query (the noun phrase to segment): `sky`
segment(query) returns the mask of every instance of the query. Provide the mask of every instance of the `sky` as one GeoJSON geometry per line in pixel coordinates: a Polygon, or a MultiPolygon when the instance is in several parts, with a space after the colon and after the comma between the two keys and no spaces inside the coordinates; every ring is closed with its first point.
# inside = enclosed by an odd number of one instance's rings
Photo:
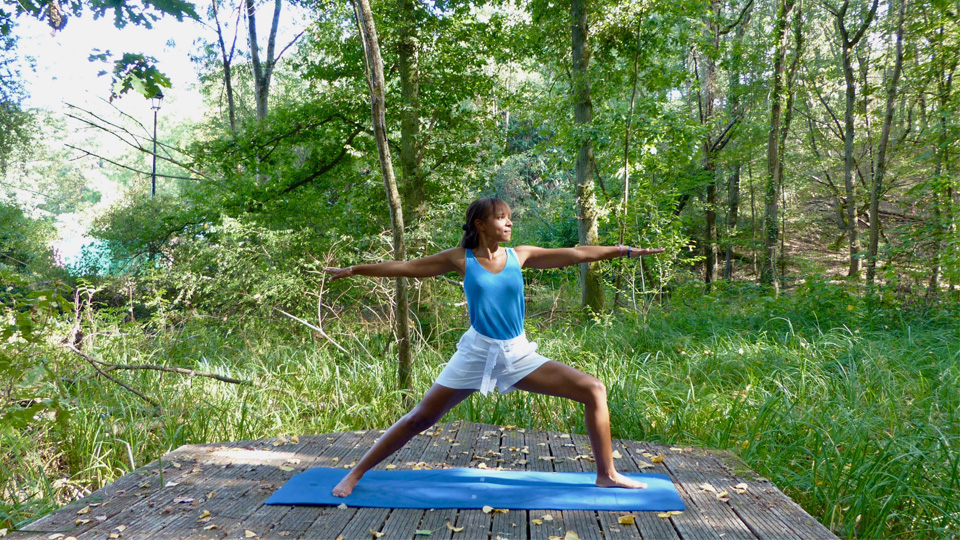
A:
{"type": "MultiPolygon", "coordinates": [[[[92,104],[109,98],[111,82],[110,74],[98,76],[99,71],[110,71],[111,66],[101,62],[89,62],[88,57],[97,49],[116,53],[129,52],[140,53],[157,58],[160,71],[167,74],[174,86],[166,93],[164,104],[176,107],[179,111],[199,111],[199,93],[193,90],[198,78],[188,57],[195,37],[208,34],[209,30],[194,21],[187,20],[180,22],[168,17],[156,22],[152,30],[130,25],[118,30],[109,18],[94,19],[88,12],[83,17],[72,17],[64,29],[53,34],[45,22],[19,17],[16,33],[19,37],[18,50],[24,63],[21,69],[28,97],[24,104],[26,107],[62,110],[64,101],[80,105],[92,104]],[[29,63],[34,63],[35,70],[29,69],[29,63]]],[[[127,113],[137,116],[141,107],[147,116],[152,114],[149,101],[139,95],[129,95],[115,103],[127,113]]]]}
{"type": "MultiPolygon", "coordinates": [[[[195,21],[180,22],[168,17],[155,23],[152,30],[130,25],[118,30],[108,18],[94,20],[88,12],[84,17],[72,17],[62,31],[53,34],[45,22],[19,17],[17,32],[21,73],[28,98],[21,104],[26,108],[40,108],[64,114],[67,110],[66,102],[100,114],[107,118],[116,118],[119,110],[148,126],[152,125],[153,117],[150,101],[135,92],[129,92],[109,105],[111,74],[97,75],[102,71],[110,71],[113,66],[100,62],[90,62],[88,58],[95,49],[119,54],[125,52],[141,53],[157,59],[159,69],[169,77],[173,88],[164,91],[165,99],[157,115],[183,120],[198,119],[202,113],[202,100],[196,86],[198,80],[189,56],[195,37],[211,32],[195,21]]],[[[51,243],[61,262],[70,265],[79,255],[83,246],[95,242],[86,234],[94,217],[122,198],[119,186],[102,178],[87,178],[102,195],[101,203],[81,214],[65,214],[57,216],[56,225],[60,236],[51,243]]],[[[71,129],[87,131],[91,128],[71,124],[71,129]]],[[[110,138],[103,138],[104,144],[110,144],[110,138]]]]}
{"type": "MultiPolygon", "coordinates": [[[[92,53],[109,51],[118,57],[124,52],[139,53],[156,58],[159,70],[167,75],[173,87],[164,91],[164,101],[158,113],[160,125],[200,119],[204,110],[201,94],[197,88],[198,78],[190,59],[196,37],[212,39],[216,32],[198,22],[187,19],[181,22],[165,16],[149,29],[130,24],[121,30],[115,27],[110,16],[96,20],[88,12],[79,17],[72,17],[61,31],[54,33],[44,21],[23,17],[17,19],[18,52],[21,63],[20,70],[27,97],[22,104],[25,108],[39,108],[61,113],[68,112],[67,103],[109,118],[115,118],[122,112],[149,128],[154,123],[150,100],[135,92],[129,92],[109,104],[112,64],[88,61],[92,53]]],[[[103,196],[100,204],[83,214],[66,214],[59,216],[56,223],[60,236],[53,244],[63,261],[68,263],[79,254],[80,247],[93,241],[86,235],[94,216],[122,198],[119,188],[103,179],[89,178],[103,196]]],[[[288,3],[283,9],[277,43],[279,49],[308,24],[309,18],[288,3]]],[[[270,15],[258,17],[259,35],[264,39],[269,33],[270,15]]],[[[79,131],[92,129],[75,122],[70,128],[79,131]]],[[[272,7],[265,7],[263,13],[272,15],[272,7]]],[[[240,36],[238,47],[244,47],[244,37],[240,36]]],[[[109,144],[109,138],[103,138],[104,144],[109,144]]]]}

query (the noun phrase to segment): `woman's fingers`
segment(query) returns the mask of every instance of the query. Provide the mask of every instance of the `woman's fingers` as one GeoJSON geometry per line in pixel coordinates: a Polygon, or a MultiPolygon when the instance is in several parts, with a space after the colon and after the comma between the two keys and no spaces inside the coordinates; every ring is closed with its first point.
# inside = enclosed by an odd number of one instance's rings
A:
{"type": "Polygon", "coordinates": [[[666,250],[663,248],[654,248],[652,249],[637,249],[633,251],[637,257],[647,255],[651,255],[661,253],[666,250]]]}

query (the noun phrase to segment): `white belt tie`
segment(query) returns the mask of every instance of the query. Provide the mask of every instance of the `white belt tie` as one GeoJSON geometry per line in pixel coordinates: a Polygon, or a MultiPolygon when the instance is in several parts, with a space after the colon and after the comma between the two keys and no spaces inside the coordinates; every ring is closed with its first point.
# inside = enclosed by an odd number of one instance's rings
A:
{"type": "Polygon", "coordinates": [[[476,348],[486,348],[486,358],[481,385],[479,391],[483,395],[489,394],[496,387],[497,379],[494,375],[494,371],[498,363],[504,365],[504,373],[510,374],[516,371],[515,362],[537,350],[537,345],[528,341],[524,334],[515,338],[504,340],[500,340],[488,337],[478,333],[471,328],[475,334],[472,345],[476,348]]]}

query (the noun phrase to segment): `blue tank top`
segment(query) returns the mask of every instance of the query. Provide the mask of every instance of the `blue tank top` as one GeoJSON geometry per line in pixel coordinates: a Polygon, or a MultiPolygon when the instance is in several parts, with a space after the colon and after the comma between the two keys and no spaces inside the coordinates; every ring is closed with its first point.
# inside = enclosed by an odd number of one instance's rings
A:
{"type": "Polygon", "coordinates": [[[495,274],[483,268],[470,249],[466,249],[464,286],[471,325],[481,334],[491,338],[503,340],[514,338],[524,333],[525,306],[523,293],[524,283],[519,262],[512,248],[506,248],[507,261],[503,269],[495,274]]]}

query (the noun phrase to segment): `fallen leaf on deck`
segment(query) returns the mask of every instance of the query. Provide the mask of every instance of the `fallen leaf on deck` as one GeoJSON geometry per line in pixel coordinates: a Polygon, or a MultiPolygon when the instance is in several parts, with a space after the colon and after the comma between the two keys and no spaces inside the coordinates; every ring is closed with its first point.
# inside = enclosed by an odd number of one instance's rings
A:
{"type": "Polygon", "coordinates": [[[119,533],[111,532],[110,534],[109,532],[108,538],[112,539],[116,539],[120,538],[121,535],[119,533]]]}
{"type": "Polygon", "coordinates": [[[385,533],[374,531],[373,529],[369,529],[369,531],[372,535],[375,538],[379,538],[385,535],[383,534],[385,533]]]}
{"type": "Polygon", "coordinates": [[[678,453],[683,453],[683,449],[679,447],[670,447],[670,450],[675,452],[678,453]]]}
{"type": "Polygon", "coordinates": [[[347,509],[348,507],[346,503],[342,503],[336,508],[341,509],[347,509]]]}
{"type": "Polygon", "coordinates": [[[198,519],[202,519],[210,516],[211,514],[209,510],[203,510],[199,516],[198,519]]]}
{"type": "Polygon", "coordinates": [[[204,527],[202,528],[205,530],[214,530],[219,528],[217,524],[211,524],[204,527]]]}
{"type": "Polygon", "coordinates": [[[708,483],[703,483],[699,486],[703,491],[708,492],[716,493],[716,488],[710,484],[708,483]]]}
{"type": "Polygon", "coordinates": [[[167,482],[164,487],[167,488],[174,487],[178,485],[179,485],[179,483],[170,481],[171,482],[167,482]]]}
{"type": "Polygon", "coordinates": [[[617,450],[613,450],[612,455],[613,458],[616,459],[620,459],[622,458],[622,454],[617,450]]]}
{"type": "Polygon", "coordinates": [[[398,467],[394,464],[389,464],[384,467],[388,470],[396,469],[398,467]]]}
{"type": "Polygon", "coordinates": [[[294,444],[298,444],[299,442],[299,440],[298,436],[295,435],[290,438],[290,442],[294,444]]]}
{"type": "Polygon", "coordinates": [[[61,533],[57,533],[50,535],[47,540],[57,540],[64,537],[65,535],[61,533]]]}
{"type": "Polygon", "coordinates": [[[556,458],[553,456],[539,456],[538,459],[548,461],[553,460],[556,458]]]}
{"type": "Polygon", "coordinates": [[[664,461],[664,457],[662,453],[658,453],[656,456],[650,458],[652,463],[661,463],[664,461]]]}
{"type": "Polygon", "coordinates": [[[190,497],[182,496],[173,499],[174,504],[175,503],[190,503],[194,502],[194,498],[190,497]]]}
{"type": "Polygon", "coordinates": [[[532,519],[531,522],[532,524],[537,525],[541,525],[543,524],[543,520],[541,519],[532,519]]]}
{"type": "Polygon", "coordinates": [[[84,525],[92,522],[92,520],[90,519],[77,519],[75,523],[77,525],[84,525]]]}
{"type": "Polygon", "coordinates": [[[638,467],[641,469],[648,468],[652,468],[656,467],[652,464],[641,460],[638,460],[638,467]]]}
{"type": "Polygon", "coordinates": [[[182,467],[181,466],[180,463],[176,462],[171,462],[171,464],[173,467],[178,469],[182,467]]]}
{"type": "Polygon", "coordinates": [[[482,462],[477,465],[478,470],[479,469],[488,469],[488,466],[484,463],[482,462]]]}
{"type": "Polygon", "coordinates": [[[245,530],[244,532],[244,536],[247,538],[253,538],[257,537],[257,534],[254,532],[249,530],[245,530]]]}
{"type": "Polygon", "coordinates": [[[563,540],[580,540],[580,538],[578,534],[574,531],[567,531],[564,537],[563,536],[563,540]]]}
{"type": "Polygon", "coordinates": [[[670,518],[671,516],[670,512],[660,512],[662,513],[658,513],[658,517],[663,518],[670,518]]]}
{"type": "Polygon", "coordinates": [[[548,514],[544,514],[541,518],[542,519],[545,521],[551,521],[554,519],[552,515],[548,514]]]}
{"type": "Polygon", "coordinates": [[[294,470],[294,467],[283,465],[282,465],[278,467],[278,469],[285,472],[289,472],[294,470]]]}
{"type": "Polygon", "coordinates": [[[570,435],[568,434],[562,434],[561,433],[560,438],[569,439],[570,437],[570,435]]]}
{"type": "Polygon", "coordinates": [[[618,523],[622,525],[631,525],[635,523],[635,516],[631,514],[623,516],[618,518],[618,523]]]}
{"type": "Polygon", "coordinates": [[[101,516],[96,516],[94,519],[97,521],[102,523],[103,522],[107,520],[107,516],[105,515],[99,515],[101,516]]]}
{"type": "Polygon", "coordinates": [[[297,458],[291,458],[286,461],[289,463],[295,464],[299,464],[301,463],[301,459],[297,458]]]}
{"type": "Polygon", "coordinates": [[[335,457],[330,460],[334,462],[335,462],[339,461],[339,457],[335,457]]]}
{"type": "MultiPolygon", "coordinates": [[[[85,506],[85,507],[78,511],[77,510],[77,515],[81,515],[89,513],[91,509],[89,506],[85,506]]],[[[63,536],[61,533],[61,537],[63,536]]],[[[53,540],[55,539],[50,539],[53,540]]]]}
{"type": "Polygon", "coordinates": [[[733,487],[735,491],[740,494],[744,494],[746,493],[748,489],[748,485],[745,483],[740,483],[733,487]]]}
{"type": "Polygon", "coordinates": [[[216,491],[211,491],[207,496],[207,498],[208,500],[214,498],[215,494],[216,496],[216,491]]]}
{"type": "Polygon", "coordinates": [[[488,506],[483,506],[482,511],[487,514],[491,513],[493,511],[493,507],[486,505],[488,506]]]}
{"type": "Polygon", "coordinates": [[[429,530],[416,530],[415,532],[415,536],[427,536],[431,535],[433,531],[429,530]]]}
{"type": "Polygon", "coordinates": [[[115,530],[117,530],[119,532],[123,532],[127,527],[124,525],[120,525],[115,528],[115,530]]]}
{"type": "Polygon", "coordinates": [[[460,532],[465,528],[463,527],[456,527],[451,524],[450,521],[447,521],[446,524],[447,529],[452,531],[455,532],[460,532]]]}
{"type": "Polygon", "coordinates": [[[8,531],[7,527],[2,529],[0,529],[0,537],[3,537],[7,535],[8,531]]]}
{"type": "Polygon", "coordinates": [[[729,499],[729,495],[728,491],[725,490],[717,494],[717,498],[723,501],[727,501],[729,499]]]}

